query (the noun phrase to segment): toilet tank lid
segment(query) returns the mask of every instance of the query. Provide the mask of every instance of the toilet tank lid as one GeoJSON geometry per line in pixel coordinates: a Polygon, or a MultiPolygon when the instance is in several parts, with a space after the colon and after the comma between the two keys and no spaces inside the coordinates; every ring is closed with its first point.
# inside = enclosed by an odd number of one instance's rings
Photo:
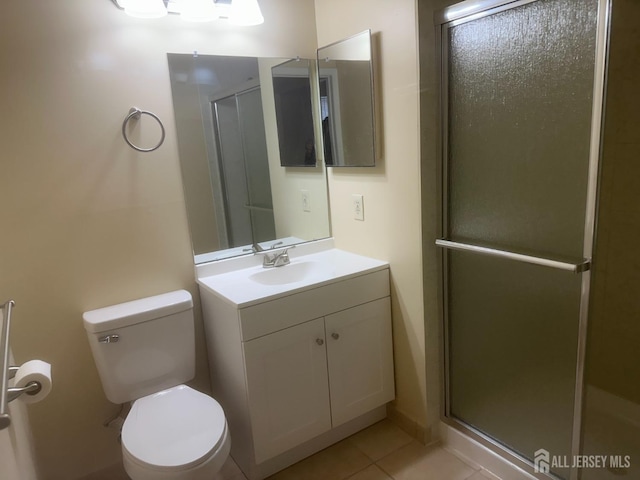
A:
{"type": "Polygon", "coordinates": [[[191,309],[193,305],[191,294],[184,289],[163,294],[105,307],[83,313],[84,327],[88,333],[97,333],[132,325],[174,314],[191,309]]]}

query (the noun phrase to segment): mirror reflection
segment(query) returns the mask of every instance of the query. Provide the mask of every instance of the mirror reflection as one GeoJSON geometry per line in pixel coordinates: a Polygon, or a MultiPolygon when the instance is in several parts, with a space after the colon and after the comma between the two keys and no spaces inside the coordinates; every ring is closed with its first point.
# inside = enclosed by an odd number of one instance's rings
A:
{"type": "Polygon", "coordinates": [[[312,111],[311,70],[311,61],[307,59],[294,59],[272,67],[272,76],[281,164],[283,166],[315,166],[316,162],[313,115],[312,111]]]}
{"type": "MultiPolygon", "coordinates": [[[[190,229],[196,264],[249,253],[253,244],[259,244],[264,248],[298,243],[330,236],[325,172],[320,162],[304,168],[282,168],[272,71],[272,67],[285,63],[285,59],[178,54],[168,54],[168,59],[182,177],[190,229]]],[[[290,104],[287,112],[294,117],[306,116],[309,112],[303,108],[297,113],[290,104]]]]}
{"type": "Polygon", "coordinates": [[[374,107],[371,38],[370,29],[347,39],[319,49],[317,53],[324,155],[327,166],[375,166],[374,107]]]}

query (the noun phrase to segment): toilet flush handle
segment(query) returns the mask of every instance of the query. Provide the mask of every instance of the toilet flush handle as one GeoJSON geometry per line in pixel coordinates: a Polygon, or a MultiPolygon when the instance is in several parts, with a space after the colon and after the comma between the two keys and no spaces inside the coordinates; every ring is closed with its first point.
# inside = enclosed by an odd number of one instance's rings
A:
{"type": "Polygon", "coordinates": [[[98,339],[98,342],[104,344],[115,343],[119,341],[119,335],[117,334],[113,334],[109,335],[103,336],[98,339]]]}

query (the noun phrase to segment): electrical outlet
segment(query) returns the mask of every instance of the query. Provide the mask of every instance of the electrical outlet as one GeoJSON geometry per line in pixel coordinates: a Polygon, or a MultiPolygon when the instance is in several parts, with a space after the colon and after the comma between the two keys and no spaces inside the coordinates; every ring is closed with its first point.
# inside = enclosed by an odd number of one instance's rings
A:
{"type": "Polygon", "coordinates": [[[361,221],[364,221],[364,212],[363,195],[359,194],[352,194],[353,210],[354,219],[361,221]]]}
{"type": "Polygon", "coordinates": [[[301,190],[302,206],[302,210],[305,212],[309,212],[311,211],[309,194],[308,190],[301,190]]]}

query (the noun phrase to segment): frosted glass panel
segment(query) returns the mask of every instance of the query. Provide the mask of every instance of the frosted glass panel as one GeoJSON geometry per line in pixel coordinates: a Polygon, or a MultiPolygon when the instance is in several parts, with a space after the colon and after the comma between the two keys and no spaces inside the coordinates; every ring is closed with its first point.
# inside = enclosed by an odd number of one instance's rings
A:
{"type": "MultiPolygon", "coordinates": [[[[473,20],[445,26],[443,38],[447,84],[445,139],[446,161],[445,234],[450,240],[543,257],[576,261],[582,259],[589,165],[598,0],[539,0],[473,20]]],[[[570,457],[572,445],[582,278],[580,274],[472,253],[448,250],[446,254],[446,308],[448,336],[448,414],[494,439],[499,443],[532,461],[538,449],[545,449],[553,455],[570,457]]],[[[553,472],[561,478],[569,478],[569,469],[558,469],[553,472]]]]}
{"type": "Polygon", "coordinates": [[[272,195],[265,132],[261,93],[261,89],[255,89],[237,96],[237,102],[240,130],[243,142],[244,160],[246,172],[246,183],[248,190],[248,200],[246,208],[250,208],[252,235],[253,242],[264,242],[276,238],[275,224],[272,201],[272,195]]]}
{"type": "Polygon", "coordinates": [[[237,96],[238,113],[240,129],[242,138],[248,185],[251,205],[272,208],[272,199],[267,151],[261,93],[260,89],[255,89],[237,96]]]}
{"type": "Polygon", "coordinates": [[[449,28],[449,103],[449,235],[453,239],[524,252],[575,257],[582,255],[593,82],[596,17],[596,0],[542,0],[449,28]]]}
{"type": "Polygon", "coordinates": [[[480,430],[529,459],[533,459],[535,450],[543,448],[555,455],[570,455],[576,364],[576,351],[582,276],[558,270],[463,252],[449,252],[449,285],[450,379],[451,415],[480,430]]]}
{"type": "Polygon", "coordinates": [[[220,154],[220,166],[225,199],[225,213],[227,221],[227,229],[229,246],[240,246],[252,243],[252,236],[249,210],[243,207],[248,203],[248,194],[243,149],[235,97],[228,97],[215,102],[216,139],[220,154]]]}
{"type": "Polygon", "coordinates": [[[255,89],[215,101],[216,140],[218,143],[225,201],[225,209],[230,246],[241,246],[271,240],[276,237],[272,201],[269,169],[260,89],[255,89]]]}

